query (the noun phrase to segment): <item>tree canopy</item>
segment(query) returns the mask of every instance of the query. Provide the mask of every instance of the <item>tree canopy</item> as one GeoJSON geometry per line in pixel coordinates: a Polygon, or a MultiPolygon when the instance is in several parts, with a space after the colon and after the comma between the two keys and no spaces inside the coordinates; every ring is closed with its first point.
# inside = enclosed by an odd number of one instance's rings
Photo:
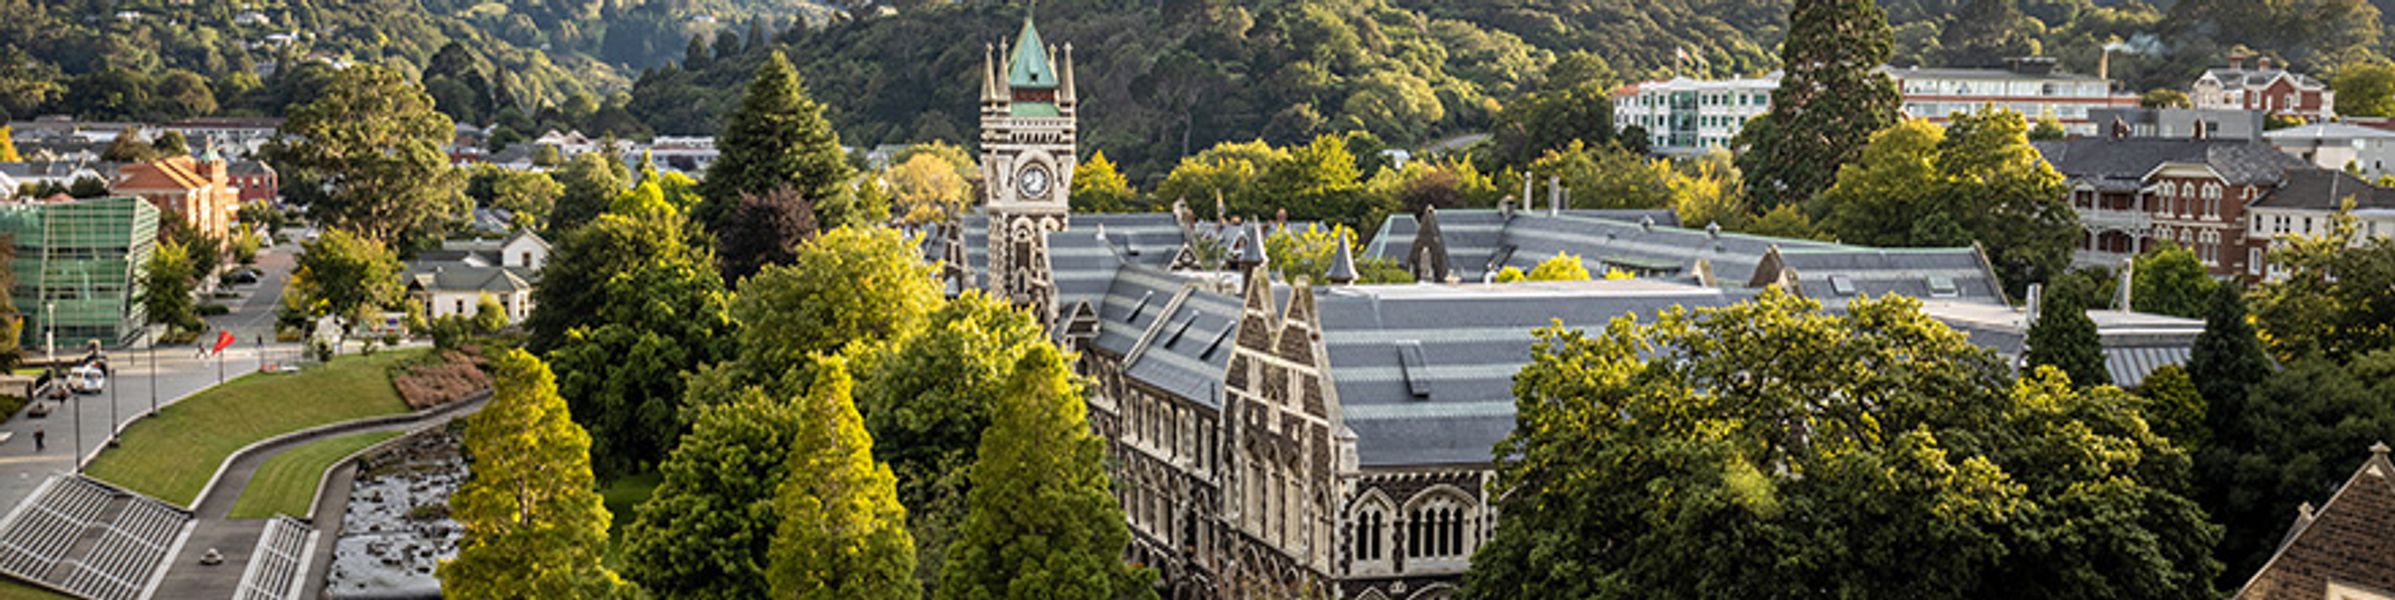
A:
{"type": "Polygon", "coordinates": [[[351,230],[367,240],[389,245],[421,241],[440,234],[450,221],[462,219],[470,205],[461,205],[464,178],[450,167],[445,148],[455,135],[451,120],[434,109],[431,98],[402,72],[363,65],[334,74],[315,100],[292,109],[280,132],[291,140],[272,144],[264,151],[283,179],[281,189],[293,202],[309,206],[309,215],[330,228],[351,230]]]}
{"type": "Polygon", "coordinates": [[[797,191],[801,197],[819,201],[845,193],[851,169],[840,146],[840,138],[823,115],[823,107],[809,97],[798,74],[781,52],[776,51],[757,69],[737,110],[730,113],[717,140],[720,157],[710,165],[701,189],[705,200],[695,214],[699,222],[720,230],[725,224],[723,219],[742,194],[762,194],[786,187],[797,191]]]}
{"type": "Polygon", "coordinates": [[[2131,301],[2136,311],[2200,319],[2220,282],[2211,278],[2208,271],[2192,251],[2164,239],[2150,250],[2134,259],[2131,277],[2131,301]]]}
{"type": "Polygon", "coordinates": [[[1840,166],[1854,163],[1861,155],[1869,136],[1895,122],[1900,97],[1894,81],[1876,70],[1892,57],[1893,37],[1885,15],[1872,0],[1800,0],[1793,3],[1788,16],[1788,34],[1779,51],[1785,72],[1772,96],[1770,110],[1742,128],[1737,145],[1748,148],[1738,162],[1747,179],[1749,198],[1763,208],[1803,203],[1830,186],[1840,166]]]}
{"type": "Polygon", "coordinates": [[[1649,323],[1626,315],[1595,334],[1555,327],[1540,330],[1530,363],[1515,377],[1516,429],[1498,446],[1497,532],[1474,556],[1462,590],[1465,598],[1749,595],[1890,597],[2210,597],[2218,530],[2181,491],[2189,484],[2187,455],[2147,429],[2135,398],[2109,386],[2075,389],[2049,368],[2017,382],[1996,356],[1918,310],[1918,301],[1897,296],[1853,301],[1842,314],[1822,313],[1817,303],[1774,289],[1749,302],[1692,312],[1671,308],[1649,323]],[[1763,562],[1722,548],[1773,548],[1777,559],[1763,562]]]}
{"type": "Polygon", "coordinates": [[[1866,245],[1954,247],[1976,242],[1984,246],[2006,290],[2017,296],[2031,283],[2044,282],[2064,272],[2080,229],[2065,197],[2063,179],[2029,144],[2022,115],[2003,108],[1956,114],[1945,129],[1921,119],[1904,120],[1874,134],[1856,163],[1838,168],[1836,182],[1818,196],[1815,209],[1826,216],[1822,223],[1842,241],[1866,245]]]}
{"type": "Polygon", "coordinates": [[[790,368],[810,364],[813,356],[839,356],[853,347],[877,345],[909,337],[921,331],[927,315],[938,307],[943,298],[932,266],[925,264],[914,241],[897,230],[885,228],[841,228],[827,232],[800,246],[791,264],[768,266],[744,282],[730,312],[738,325],[739,365],[752,376],[773,377],[790,368]]]}
{"type": "Polygon", "coordinates": [[[2100,337],[2095,324],[2087,315],[2085,306],[2077,294],[2047,294],[2026,334],[2027,349],[2023,357],[2026,368],[2052,367],[2068,376],[2069,382],[2081,386],[2104,385],[2111,383],[2100,337]]]}
{"type": "Polygon", "coordinates": [[[915,548],[906,528],[906,509],[899,503],[890,467],[873,459],[873,443],[851,398],[852,382],[842,360],[833,357],[820,364],[814,382],[797,407],[802,414],[789,453],[788,477],[779,488],[775,509],[781,516],[778,533],[771,546],[768,578],[775,597],[828,600],[906,600],[921,596],[915,576],[915,548]]]}
{"type": "Polygon", "coordinates": [[[590,438],[572,421],[547,366],[528,352],[511,349],[490,358],[495,392],[480,411],[468,419],[464,448],[471,461],[472,475],[450,498],[451,514],[465,529],[456,558],[439,565],[443,594],[461,598],[596,598],[626,596],[633,589],[603,564],[610,515],[597,494],[589,464],[590,438]]]}
{"type": "Polygon", "coordinates": [[[780,527],[781,512],[775,507],[779,488],[789,478],[790,452],[808,414],[793,402],[770,396],[760,387],[728,391],[730,397],[690,399],[692,426],[658,468],[663,481],[640,507],[624,538],[624,574],[661,597],[728,600],[767,597],[770,589],[767,576],[771,543],[780,527]]]}

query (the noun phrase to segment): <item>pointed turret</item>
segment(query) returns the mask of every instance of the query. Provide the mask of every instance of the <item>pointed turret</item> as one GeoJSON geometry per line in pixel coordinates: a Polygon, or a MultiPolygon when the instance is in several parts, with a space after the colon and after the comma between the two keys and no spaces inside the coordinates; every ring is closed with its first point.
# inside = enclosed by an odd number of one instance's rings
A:
{"type": "Polygon", "coordinates": [[[985,43],[985,56],[983,68],[982,99],[985,104],[1002,99],[997,86],[995,52],[994,45],[985,43]]]}
{"type": "Polygon", "coordinates": [[[1061,59],[1059,102],[1062,108],[1071,109],[1077,102],[1077,95],[1074,76],[1072,52],[1073,48],[1071,43],[1067,42],[1063,47],[1061,59]]]}
{"type": "Polygon", "coordinates": [[[1010,88],[1021,89],[1055,89],[1059,83],[1049,57],[1049,52],[1038,34],[1031,15],[1027,12],[1023,26],[1014,47],[1008,70],[1007,82],[1010,88]]]}
{"type": "Polygon", "coordinates": [[[1340,235],[1336,252],[1331,263],[1326,272],[1325,279],[1336,285],[1348,285],[1353,283],[1359,278],[1348,236],[1340,235]]]}

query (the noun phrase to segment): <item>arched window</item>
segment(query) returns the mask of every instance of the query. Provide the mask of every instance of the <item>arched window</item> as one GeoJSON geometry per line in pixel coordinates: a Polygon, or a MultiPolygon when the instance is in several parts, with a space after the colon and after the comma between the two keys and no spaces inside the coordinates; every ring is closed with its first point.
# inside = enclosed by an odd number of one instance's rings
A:
{"type": "Polygon", "coordinates": [[[1445,486],[1440,486],[1417,495],[1409,504],[1407,535],[1408,557],[1436,560],[1461,559],[1468,557],[1474,547],[1467,527],[1474,519],[1475,507],[1459,490],[1445,486]]]}

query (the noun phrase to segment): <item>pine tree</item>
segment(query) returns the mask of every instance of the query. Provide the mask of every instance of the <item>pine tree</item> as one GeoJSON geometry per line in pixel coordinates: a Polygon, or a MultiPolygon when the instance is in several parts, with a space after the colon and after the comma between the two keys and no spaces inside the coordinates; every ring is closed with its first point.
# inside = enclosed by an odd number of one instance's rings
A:
{"type": "Polygon", "coordinates": [[[1130,537],[1104,465],[1106,449],[1086,423],[1086,408],[1056,348],[1041,344],[1025,355],[997,403],[971,472],[968,511],[959,540],[948,550],[937,597],[962,599],[1029,598],[1086,599],[1153,598],[1152,574],[1122,562],[1130,537]]]}
{"type": "Polygon", "coordinates": [[[2222,284],[2215,291],[2205,318],[2205,328],[2196,340],[2187,364],[2188,374],[2207,406],[2207,417],[2215,443],[2241,447],[2250,442],[2241,432],[2248,387],[2262,382],[2272,371],[2271,363],[2248,317],[2242,291],[2236,285],[2222,284]]]}
{"type": "Polygon", "coordinates": [[[914,576],[915,547],[906,527],[906,509],[897,501],[894,476],[889,466],[874,460],[871,439],[851,398],[852,381],[841,359],[827,358],[817,364],[815,382],[798,406],[803,415],[789,454],[788,479],[781,484],[775,508],[780,517],[779,532],[771,546],[771,566],[767,573],[774,597],[812,599],[905,599],[919,597],[921,590],[914,576]]]}
{"type": "Polygon", "coordinates": [[[1749,149],[1737,159],[1740,169],[1746,174],[1750,201],[1761,210],[1804,201],[1831,185],[1839,166],[1855,162],[1871,134],[1895,122],[1900,96],[1894,82],[1876,70],[1892,56],[1893,35],[1885,16],[1872,0],[1795,0],[1789,19],[1789,33],[1781,48],[1782,64],[1788,66],[1778,89],[1772,93],[1771,111],[1744,128],[1739,143],[1749,149]]]}
{"type": "Polygon", "coordinates": [[[456,558],[440,565],[438,572],[444,595],[454,598],[585,598],[613,596],[629,588],[602,563],[610,515],[595,490],[588,454],[591,438],[572,422],[548,367],[527,351],[511,350],[490,359],[495,391],[481,411],[470,418],[464,442],[473,473],[451,498],[452,515],[466,528],[456,558]]]}
{"type": "Polygon", "coordinates": [[[808,97],[797,72],[781,53],[775,52],[759,69],[737,109],[729,115],[719,141],[720,157],[710,166],[702,188],[704,199],[695,216],[698,222],[721,229],[721,221],[743,193],[761,194],[788,186],[802,197],[817,201],[844,193],[851,170],[834,129],[822,115],[823,107],[808,97]]]}
{"type": "Polygon", "coordinates": [[[2053,366],[2065,373],[2073,384],[2080,387],[2090,387],[2112,383],[2105,365],[2100,338],[2093,321],[2086,316],[2083,301],[2074,294],[2046,294],[2045,303],[2027,333],[2028,349],[2025,356],[2029,373],[2041,366],[2053,366]]]}

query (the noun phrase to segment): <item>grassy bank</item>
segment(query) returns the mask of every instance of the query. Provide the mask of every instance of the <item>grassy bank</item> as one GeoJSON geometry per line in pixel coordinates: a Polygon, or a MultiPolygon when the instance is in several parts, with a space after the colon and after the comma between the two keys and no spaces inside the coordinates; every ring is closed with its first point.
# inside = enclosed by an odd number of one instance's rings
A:
{"type": "Polygon", "coordinates": [[[306,519],[310,505],[318,494],[317,486],[324,472],[337,461],[366,447],[400,435],[398,431],[357,433],[325,439],[287,450],[268,459],[251,479],[227,515],[235,519],[258,519],[283,514],[306,519]]]}
{"type": "Polygon", "coordinates": [[[88,475],[171,502],[190,506],[224,460],[236,450],[269,437],[324,424],[407,411],[386,375],[391,364],[424,354],[421,350],[387,351],[370,356],[350,355],[298,374],[250,374],[161,409],[156,417],[140,420],[123,433],[121,447],[103,452],[87,469],[88,475]]]}

